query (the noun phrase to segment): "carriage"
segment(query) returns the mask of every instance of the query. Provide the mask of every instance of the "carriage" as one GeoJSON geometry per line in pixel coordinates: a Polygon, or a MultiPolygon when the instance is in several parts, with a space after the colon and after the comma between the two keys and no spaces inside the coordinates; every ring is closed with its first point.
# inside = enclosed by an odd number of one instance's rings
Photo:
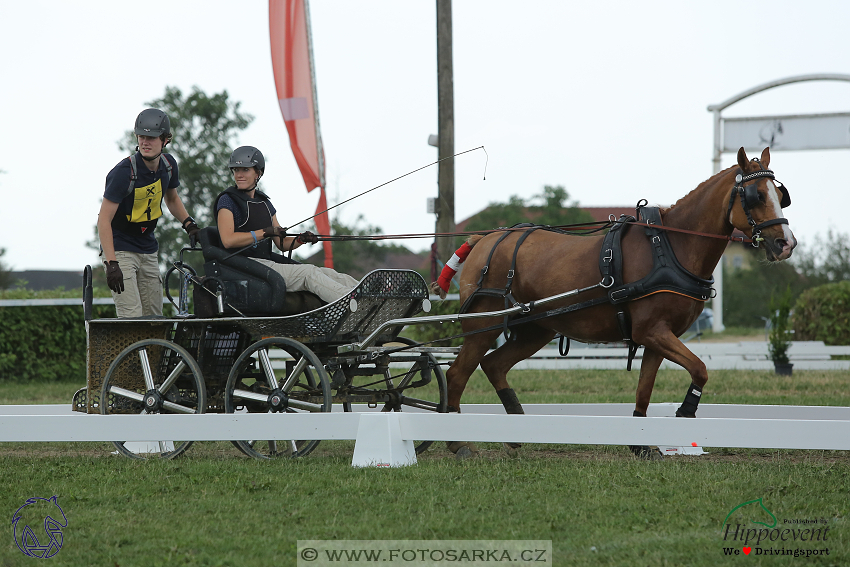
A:
{"type": "MultiPolygon", "coordinates": [[[[166,276],[166,290],[172,273],[180,278],[180,296],[176,299],[166,292],[178,315],[171,317],[92,319],[91,267],[84,272],[84,307],[87,331],[87,385],[74,395],[73,410],[87,413],[112,414],[279,412],[295,413],[308,412],[352,411],[354,403],[389,411],[447,411],[446,378],[434,355],[458,349],[416,346],[409,340],[398,336],[402,326],[386,324],[390,321],[409,318],[430,309],[427,283],[416,271],[379,269],[367,274],[349,294],[327,305],[309,292],[286,292],[282,277],[267,267],[239,256],[228,256],[220,244],[216,228],[204,228],[200,234],[205,276],[200,277],[182,255],[199,248],[185,248],[166,276]],[[188,313],[190,289],[195,313],[188,313]]],[[[260,459],[309,454],[319,443],[315,440],[270,439],[234,441],[234,445],[246,455],[260,459]]],[[[140,443],[114,442],[119,453],[133,458],[176,457],[193,445],[191,439],[140,443]]],[[[424,452],[432,442],[417,441],[416,453],[424,452]]]]}
{"type": "MultiPolygon", "coordinates": [[[[791,204],[789,193],[769,168],[769,148],[751,161],[741,147],[737,166],[719,172],[667,209],[647,206],[646,199],[638,202],[635,216],[622,216],[594,229],[595,236],[538,226],[503,228],[470,239],[460,286],[461,309],[457,315],[412,317],[429,309],[428,288],[420,275],[408,270],[377,270],[367,275],[349,295],[325,306],[314,296],[286,292],[282,278],[264,265],[225,252],[213,227],[200,232],[205,276],[200,278],[180,259],[173,268],[183,276],[176,319],[91,320],[91,271],[87,269],[86,310],[88,350],[88,385],[75,396],[74,409],[91,413],[326,412],[336,403],[349,412],[353,403],[365,403],[385,411],[459,411],[461,395],[474,369],[480,365],[508,413],[524,413],[517,396],[507,381],[507,371],[557,336],[591,342],[626,342],[629,346],[629,371],[638,346],[644,346],[633,417],[645,417],[661,360],[667,359],[686,368],[692,379],[677,417],[694,417],[708,376],[705,364],[679,340],[713,294],[711,275],[729,241],[763,244],[768,261],[787,260],[797,243],[781,210],[791,204]],[[449,350],[412,343],[397,335],[404,324],[462,321],[464,344],[445,375],[433,355],[449,350]],[[187,312],[189,282],[193,283],[194,316],[187,312]],[[500,333],[511,337],[494,351],[489,350],[500,333]],[[737,227],[746,237],[732,236],[737,227]]],[[[260,441],[235,441],[240,451],[257,458],[310,453],[318,442],[308,440],[260,441]]],[[[153,453],[172,458],[189,448],[191,440],[155,446],[153,453]]],[[[653,454],[648,446],[630,447],[641,458],[653,454]]],[[[141,454],[118,442],[119,451],[132,457],[141,454]]],[[[419,442],[417,452],[425,450],[431,442],[419,442]]]]}

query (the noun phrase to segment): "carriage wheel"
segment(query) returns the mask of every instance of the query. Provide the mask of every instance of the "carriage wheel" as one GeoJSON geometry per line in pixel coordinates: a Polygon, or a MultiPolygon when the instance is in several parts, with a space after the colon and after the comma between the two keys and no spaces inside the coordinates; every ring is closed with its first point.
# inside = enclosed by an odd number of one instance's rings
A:
{"type": "MultiPolygon", "coordinates": [[[[206,391],[199,365],[185,349],[171,342],[160,339],[147,339],[132,344],[119,354],[108,369],[101,388],[100,405],[101,414],[107,415],[124,414],[153,414],[162,413],[203,414],[206,408],[206,391]]],[[[193,441],[152,441],[148,442],[113,442],[119,453],[127,457],[141,459],[156,457],[170,459],[182,454],[192,445],[193,441]]]]}
{"type": "MultiPolygon", "coordinates": [[[[417,361],[394,362],[386,372],[384,382],[393,399],[385,404],[381,411],[430,411],[440,413],[447,413],[447,384],[445,374],[432,353],[424,357],[418,357],[417,361]]],[[[413,441],[417,455],[423,453],[432,445],[434,441],[413,441]]],[[[398,337],[393,342],[411,346],[418,343],[404,337],[398,337]]],[[[343,402],[343,411],[352,411],[351,402],[343,402]]],[[[391,345],[383,344],[385,348],[391,345]]]]}
{"type": "MultiPolygon", "coordinates": [[[[243,409],[251,413],[260,412],[272,413],[277,412],[297,413],[314,412],[330,412],[332,407],[331,387],[326,371],[318,358],[308,347],[297,341],[280,337],[275,337],[258,341],[246,349],[237,360],[231,370],[225,390],[225,411],[230,414],[243,409]]],[[[308,454],[319,444],[319,440],[247,440],[232,442],[246,455],[260,459],[280,457],[300,457],[308,454]]]]}

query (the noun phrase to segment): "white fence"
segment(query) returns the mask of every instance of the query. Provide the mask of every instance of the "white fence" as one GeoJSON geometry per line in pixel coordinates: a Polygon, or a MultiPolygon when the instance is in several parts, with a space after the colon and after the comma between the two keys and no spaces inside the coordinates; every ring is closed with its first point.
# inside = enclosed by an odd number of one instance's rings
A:
{"type": "Polygon", "coordinates": [[[189,439],[207,441],[273,438],[290,439],[356,440],[353,466],[395,466],[415,464],[412,440],[499,442],[611,445],[642,445],[830,450],[850,450],[850,407],[792,406],[700,405],[698,419],[671,418],[677,404],[651,404],[647,418],[628,417],[632,404],[526,404],[526,415],[506,415],[499,405],[463,405],[464,414],[396,413],[365,411],[307,414],[236,414],[104,416],[72,413],[69,406],[0,406],[0,442],[147,441],[151,439],[189,439]]]}
{"type": "MultiPolygon", "coordinates": [[[[627,347],[615,347],[576,345],[570,351],[566,357],[561,357],[556,348],[546,347],[528,359],[517,364],[513,369],[625,369],[628,351],[627,347]]],[[[753,341],[734,343],[688,343],[687,347],[704,362],[709,370],[728,369],[753,370],[773,370],[774,366],[768,355],[767,342],[753,341]]],[[[788,357],[796,370],[850,370],[850,360],[832,360],[833,356],[850,356],[850,346],[827,346],[821,341],[796,341],[791,343],[788,357]]],[[[643,351],[643,347],[639,347],[633,365],[633,370],[640,368],[643,351]]],[[[664,360],[660,368],[682,369],[677,364],[664,360]]]]}

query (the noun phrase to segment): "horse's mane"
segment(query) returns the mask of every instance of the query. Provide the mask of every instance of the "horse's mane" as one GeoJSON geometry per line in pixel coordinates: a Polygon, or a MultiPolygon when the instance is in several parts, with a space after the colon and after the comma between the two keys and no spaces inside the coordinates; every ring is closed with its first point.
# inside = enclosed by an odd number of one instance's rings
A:
{"type": "Polygon", "coordinates": [[[673,209],[683,201],[688,199],[693,194],[699,192],[710,182],[716,178],[721,176],[726,173],[726,171],[731,169],[737,166],[732,166],[724,170],[723,170],[700,183],[698,186],[682,197],[669,207],[667,208],[660,208],[661,215],[664,215],[673,209]]]}

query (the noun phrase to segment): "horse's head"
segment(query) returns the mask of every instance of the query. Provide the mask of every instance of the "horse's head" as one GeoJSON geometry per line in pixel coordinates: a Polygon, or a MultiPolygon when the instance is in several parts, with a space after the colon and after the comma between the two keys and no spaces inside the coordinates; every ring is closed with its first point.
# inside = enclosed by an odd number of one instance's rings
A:
{"type": "Polygon", "coordinates": [[[769,148],[764,149],[760,158],[748,159],[743,147],[738,150],[737,158],[739,169],[736,174],[734,187],[730,196],[727,212],[727,218],[732,225],[754,240],[754,246],[758,246],[762,241],[765,245],[766,256],[769,261],[785,260],[790,257],[797,242],[782,213],[782,208],[790,205],[790,196],[785,186],[775,180],[773,172],[768,169],[770,158],[769,148]]]}

